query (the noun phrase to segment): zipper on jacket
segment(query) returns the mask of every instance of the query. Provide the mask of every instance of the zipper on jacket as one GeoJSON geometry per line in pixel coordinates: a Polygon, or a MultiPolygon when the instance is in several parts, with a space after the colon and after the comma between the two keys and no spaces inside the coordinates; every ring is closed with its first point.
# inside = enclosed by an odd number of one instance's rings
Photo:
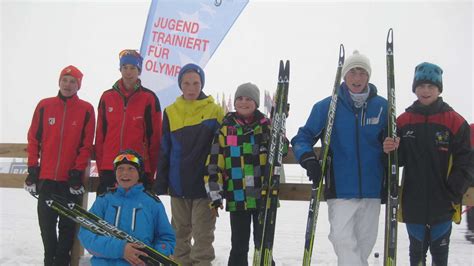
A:
{"type": "Polygon", "coordinates": [[[356,135],[356,143],[357,161],[358,170],[359,192],[359,198],[362,198],[362,183],[361,172],[360,157],[360,153],[359,136],[359,132],[358,119],[359,115],[356,113],[355,112],[355,117],[356,117],[355,121],[356,135]]]}
{"type": "Polygon", "coordinates": [[[64,126],[67,108],[67,101],[68,100],[64,101],[64,107],[62,120],[61,124],[60,135],[59,145],[58,154],[55,172],[54,176],[54,180],[56,181],[58,177],[58,172],[60,163],[62,146],[63,136],[64,126]]]}
{"type": "MultiPolygon", "coordinates": [[[[427,179],[427,175],[426,172],[425,172],[423,180],[425,189],[425,194],[427,207],[426,218],[426,223],[428,227],[430,223],[430,213],[431,207],[428,190],[428,185],[429,183],[427,179]]],[[[428,132],[428,115],[425,115],[424,128],[425,141],[429,139],[428,132]]]]}
{"type": "Polygon", "coordinates": [[[366,124],[366,117],[367,101],[366,101],[361,108],[361,113],[360,118],[361,116],[360,124],[361,126],[359,127],[357,121],[358,114],[356,112],[356,136],[357,156],[358,167],[359,185],[359,198],[363,198],[362,185],[361,161],[360,157],[359,128],[363,128],[366,124]]]}
{"type": "Polygon", "coordinates": [[[112,207],[116,210],[114,222],[114,226],[118,227],[120,226],[119,224],[121,213],[121,206],[112,205],[112,207]]]}
{"type": "Polygon", "coordinates": [[[328,191],[330,190],[331,186],[331,172],[332,162],[331,156],[329,156],[327,157],[326,180],[326,184],[328,191]]]}
{"type": "Polygon", "coordinates": [[[126,114],[128,102],[127,98],[124,97],[124,105],[123,112],[122,123],[120,133],[119,151],[121,151],[123,146],[123,134],[125,126],[126,116],[126,114]]]}
{"type": "Polygon", "coordinates": [[[120,90],[117,91],[119,91],[119,95],[122,97],[124,104],[123,112],[122,123],[120,133],[119,150],[120,152],[123,148],[123,134],[125,126],[126,118],[126,113],[129,100],[137,93],[138,89],[136,89],[127,97],[121,94],[120,90]]]}
{"type": "Polygon", "coordinates": [[[364,102],[364,103],[361,109],[361,126],[365,126],[367,122],[366,121],[366,114],[367,102],[364,102]]]}
{"type": "Polygon", "coordinates": [[[138,211],[139,211],[143,208],[138,207],[140,208],[133,208],[132,213],[132,219],[131,228],[132,232],[134,232],[136,227],[136,222],[138,211]]]}

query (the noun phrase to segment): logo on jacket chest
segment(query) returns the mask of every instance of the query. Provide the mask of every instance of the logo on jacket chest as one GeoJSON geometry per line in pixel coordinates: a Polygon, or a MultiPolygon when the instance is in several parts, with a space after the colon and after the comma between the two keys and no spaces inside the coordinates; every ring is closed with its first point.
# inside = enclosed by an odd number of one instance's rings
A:
{"type": "Polygon", "coordinates": [[[51,117],[49,118],[48,119],[48,124],[50,125],[54,125],[55,123],[55,117],[51,117]]]}
{"type": "Polygon", "coordinates": [[[415,132],[412,130],[407,130],[403,135],[402,137],[405,138],[411,138],[415,139],[416,138],[415,136],[415,132]]]}
{"type": "Polygon", "coordinates": [[[381,106],[378,114],[378,115],[374,117],[370,117],[366,119],[366,124],[369,125],[375,125],[379,124],[381,115],[382,113],[383,109],[381,106]]]}
{"type": "Polygon", "coordinates": [[[107,110],[109,113],[113,111],[113,107],[108,107],[107,110]]]}
{"type": "Polygon", "coordinates": [[[439,131],[435,133],[435,141],[436,145],[448,145],[449,143],[449,132],[447,131],[439,131]]]}

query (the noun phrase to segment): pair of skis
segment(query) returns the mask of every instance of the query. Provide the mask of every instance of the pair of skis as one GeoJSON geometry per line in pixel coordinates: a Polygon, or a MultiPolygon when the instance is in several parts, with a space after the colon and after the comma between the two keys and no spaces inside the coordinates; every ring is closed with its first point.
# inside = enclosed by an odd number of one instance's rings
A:
{"type": "MultiPolygon", "coordinates": [[[[307,221],[303,262],[303,266],[309,266],[311,262],[312,253],[320,201],[322,194],[323,179],[326,174],[329,147],[332,129],[334,121],[338,96],[337,91],[341,82],[341,74],[344,61],[344,48],[341,43],[340,48],[337,71],[326,123],[324,139],[323,138],[322,161],[321,165],[322,169],[321,179],[318,185],[313,183],[307,221]]],[[[391,151],[388,156],[388,173],[387,180],[388,198],[386,207],[385,224],[384,257],[384,266],[396,266],[397,232],[398,198],[398,160],[396,151],[391,151]]],[[[388,137],[395,138],[397,129],[396,124],[395,88],[394,75],[393,36],[393,29],[389,29],[387,37],[386,46],[387,79],[388,105],[388,137]]]]}
{"type": "Polygon", "coordinates": [[[70,219],[90,231],[99,235],[114,237],[123,240],[125,240],[130,243],[136,243],[142,245],[143,247],[142,251],[148,255],[147,257],[141,256],[140,257],[146,264],[155,266],[162,265],[179,265],[178,263],[169,257],[144,244],[143,242],[118,228],[92,213],[87,211],[77,204],[57,195],[52,194],[49,199],[45,200],[45,203],[60,214],[70,219]]]}
{"type": "Polygon", "coordinates": [[[255,247],[253,263],[254,266],[272,265],[272,254],[277,210],[280,178],[283,172],[283,166],[282,161],[285,142],[286,121],[288,101],[289,73],[290,65],[288,60],[284,65],[283,61],[280,61],[277,90],[275,100],[275,107],[272,115],[271,128],[271,133],[267,157],[267,162],[265,168],[265,173],[261,193],[261,203],[259,211],[258,224],[261,234],[261,238],[256,242],[259,243],[255,247]]]}

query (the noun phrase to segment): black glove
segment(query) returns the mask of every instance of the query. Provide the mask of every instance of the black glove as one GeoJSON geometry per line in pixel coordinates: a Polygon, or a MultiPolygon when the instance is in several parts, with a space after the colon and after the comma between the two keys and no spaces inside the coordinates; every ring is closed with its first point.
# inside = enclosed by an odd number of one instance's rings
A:
{"type": "Polygon", "coordinates": [[[321,177],[322,173],[321,166],[314,153],[310,152],[303,154],[300,161],[300,165],[307,170],[307,175],[309,179],[309,181],[313,181],[313,184],[319,184],[321,177]]]}
{"type": "Polygon", "coordinates": [[[115,175],[113,171],[101,171],[100,173],[99,180],[99,184],[97,188],[97,195],[99,196],[104,194],[111,190],[115,189],[116,185],[115,186],[116,180],[115,175]]]}
{"type": "Polygon", "coordinates": [[[221,207],[223,203],[222,200],[223,199],[218,199],[210,203],[210,207],[213,208],[217,209],[221,207]]]}
{"type": "Polygon", "coordinates": [[[68,173],[69,177],[68,182],[70,193],[74,195],[80,195],[84,194],[85,190],[85,189],[82,183],[82,178],[84,174],[84,172],[79,170],[74,169],[70,169],[68,173]]]}
{"type": "Polygon", "coordinates": [[[211,209],[215,209],[215,213],[217,217],[219,217],[219,213],[218,212],[219,208],[223,208],[223,204],[222,199],[218,199],[216,200],[215,200],[209,204],[209,205],[211,209]]]}
{"type": "Polygon", "coordinates": [[[39,178],[39,176],[40,168],[36,166],[30,166],[32,167],[28,167],[28,174],[25,180],[24,185],[24,189],[30,193],[31,194],[36,195],[37,193],[37,185],[39,178]]]}

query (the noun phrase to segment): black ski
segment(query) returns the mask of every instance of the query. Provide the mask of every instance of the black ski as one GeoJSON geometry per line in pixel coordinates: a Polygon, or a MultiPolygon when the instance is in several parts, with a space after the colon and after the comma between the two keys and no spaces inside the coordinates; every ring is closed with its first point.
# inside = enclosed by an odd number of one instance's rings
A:
{"type": "Polygon", "coordinates": [[[322,194],[323,180],[327,170],[328,154],[332,129],[335,117],[338,95],[338,89],[341,82],[342,68],[344,63],[345,55],[344,47],[341,43],[340,47],[337,71],[327,118],[324,138],[322,142],[323,146],[320,157],[322,160],[321,164],[322,170],[321,178],[318,184],[313,183],[312,188],[306,228],[304,253],[303,262],[303,266],[309,266],[311,262],[314,239],[316,228],[320,202],[322,194]]]}
{"type": "MultiPolygon", "coordinates": [[[[398,196],[398,184],[399,180],[398,169],[398,160],[397,151],[391,151],[388,156],[388,166],[387,181],[388,197],[386,206],[385,229],[384,254],[384,265],[389,266],[396,265],[397,239],[397,225],[398,205],[399,201],[398,196]]],[[[395,90],[394,71],[393,38],[393,31],[391,27],[388,32],[386,46],[387,81],[388,105],[388,137],[395,138],[397,137],[396,132],[397,131],[396,118],[395,90]]]]}
{"type": "Polygon", "coordinates": [[[83,227],[99,235],[110,236],[125,240],[130,243],[136,243],[140,244],[144,247],[141,251],[147,253],[148,257],[141,256],[140,259],[144,261],[148,265],[179,265],[178,263],[167,256],[157,251],[136,238],[123,231],[92,213],[89,212],[80,206],[61,197],[53,194],[50,199],[46,199],[46,204],[60,214],[79,224],[83,227]]]}
{"type": "Polygon", "coordinates": [[[268,149],[268,156],[262,188],[261,195],[261,205],[259,211],[259,225],[262,233],[259,245],[256,245],[254,255],[253,266],[272,265],[272,254],[276,219],[278,200],[280,177],[283,171],[283,166],[282,161],[285,142],[285,128],[288,102],[289,70],[290,66],[287,60],[284,66],[283,61],[280,61],[277,90],[275,102],[276,104],[272,115],[270,143],[268,149]]]}

